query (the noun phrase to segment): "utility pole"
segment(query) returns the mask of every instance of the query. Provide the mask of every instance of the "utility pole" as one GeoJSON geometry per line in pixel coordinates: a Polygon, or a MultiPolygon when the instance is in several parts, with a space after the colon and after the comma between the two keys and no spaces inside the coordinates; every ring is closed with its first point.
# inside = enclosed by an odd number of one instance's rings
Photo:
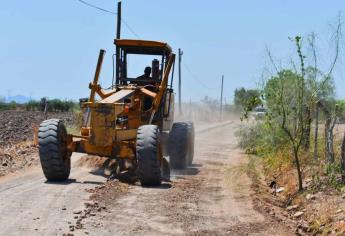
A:
{"type": "Polygon", "coordinates": [[[178,82],[179,98],[179,113],[181,116],[182,112],[181,97],[181,61],[183,53],[183,51],[179,48],[178,52],[179,58],[178,57],[179,65],[178,63],[179,67],[179,78],[178,82]]]}
{"type": "Polygon", "coordinates": [[[121,1],[119,1],[117,7],[117,30],[116,39],[120,39],[121,35],[121,1]]]}
{"type": "MultiPolygon", "coordinates": [[[[119,1],[117,5],[117,24],[116,39],[120,39],[121,37],[121,1],[119,1]]],[[[120,63],[120,51],[118,47],[116,47],[116,71],[115,69],[116,73],[115,79],[116,77],[116,83],[118,83],[117,79],[119,75],[120,69],[119,67],[120,63]]],[[[114,77],[112,83],[112,89],[114,85],[114,77]]]]}
{"type": "Polygon", "coordinates": [[[223,89],[224,75],[222,75],[221,86],[221,97],[220,101],[221,99],[220,104],[220,120],[222,120],[223,105],[223,89]]]}

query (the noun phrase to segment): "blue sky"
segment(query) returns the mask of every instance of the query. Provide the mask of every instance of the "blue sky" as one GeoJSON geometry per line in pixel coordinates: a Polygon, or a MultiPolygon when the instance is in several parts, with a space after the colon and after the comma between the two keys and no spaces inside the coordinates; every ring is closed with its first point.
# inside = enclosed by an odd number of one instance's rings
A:
{"type": "MultiPolygon", "coordinates": [[[[220,80],[222,73],[225,77],[225,87],[224,94],[228,103],[232,98],[234,89],[242,86],[254,89],[260,82],[263,68],[269,64],[265,50],[267,44],[275,58],[282,59],[283,64],[293,56],[294,48],[288,37],[298,35],[304,36],[313,31],[319,35],[322,64],[327,69],[328,58],[332,53],[327,44],[331,31],[329,25],[334,22],[339,12],[344,12],[345,4],[344,0],[289,0],[244,0],[240,1],[228,0],[201,1],[193,0],[161,1],[157,0],[123,0],[123,17],[142,39],[168,41],[176,52],[179,48],[183,48],[183,99],[188,102],[190,98],[196,101],[206,96],[219,98],[220,80]]],[[[115,16],[88,7],[75,0],[13,0],[2,1],[0,9],[0,70],[0,95],[9,95],[23,94],[37,99],[44,96],[75,99],[88,96],[88,83],[92,81],[99,49],[104,48],[107,52],[101,78],[102,85],[106,86],[110,84],[112,71],[111,56],[114,51],[113,40],[116,28],[115,16]]],[[[340,61],[335,73],[338,97],[344,98],[345,80],[341,67],[345,66],[344,61],[340,61]]],[[[87,0],[91,3],[116,12],[116,0],[87,0]]],[[[131,38],[136,37],[123,25],[122,38],[131,38]]],[[[143,71],[142,64],[134,70],[143,71]]]]}

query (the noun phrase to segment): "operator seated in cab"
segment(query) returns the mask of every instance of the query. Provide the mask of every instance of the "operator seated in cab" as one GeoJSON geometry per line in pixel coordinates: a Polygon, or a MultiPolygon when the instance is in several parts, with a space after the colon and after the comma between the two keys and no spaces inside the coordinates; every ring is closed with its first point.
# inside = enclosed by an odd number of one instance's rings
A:
{"type": "MultiPolygon", "coordinates": [[[[151,73],[151,67],[147,66],[144,71],[144,74],[136,78],[139,81],[136,81],[136,84],[140,86],[145,86],[148,90],[153,91],[156,89],[155,86],[158,81],[154,78],[150,77],[151,73]]],[[[152,105],[153,99],[154,98],[150,97],[146,96],[144,99],[144,107],[143,105],[144,111],[145,111],[150,109],[152,105]]]]}
{"type": "Polygon", "coordinates": [[[140,80],[135,83],[137,83],[139,85],[143,85],[152,84],[149,81],[146,81],[147,80],[152,80],[152,82],[153,84],[154,82],[152,79],[152,77],[150,77],[151,73],[151,67],[147,66],[146,68],[145,66],[144,74],[136,78],[137,79],[140,80]],[[141,80],[143,80],[145,81],[139,81],[141,80]]]}
{"type": "Polygon", "coordinates": [[[137,79],[152,79],[152,77],[150,77],[151,73],[151,68],[152,67],[148,66],[146,68],[145,66],[144,73],[144,74],[140,76],[137,77],[137,79]]]}
{"type": "Polygon", "coordinates": [[[144,74],[136,78],[139,81],[136,81],[136,84],[140,86],[150,85],[155,87],[156,83],[159,83],[159,76],[160,72],[159,67],[159,60],[155,59],[152,62],[152,70],[150,66],[145,67],[144,74]],[[151,74],[152,71],[152,76],[151,74]]]}

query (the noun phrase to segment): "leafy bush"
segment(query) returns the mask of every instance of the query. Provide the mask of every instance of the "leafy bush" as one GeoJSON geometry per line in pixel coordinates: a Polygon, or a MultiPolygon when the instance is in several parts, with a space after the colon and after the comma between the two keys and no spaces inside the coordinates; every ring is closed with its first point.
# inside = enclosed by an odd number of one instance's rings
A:
{"type": "Polygon", "coordinates": [[[254,154],[260,156],[266,156],[276,152],[281,149],[281,147],[285,146],[288,141],[287,136],[280,129],[276,129],[267,122],[258,122],[251,125],[246,126],[242,126],[236,133],[239,141],[239,146],[243,149],[249,154],[254,154]]]}
{"type": "Polygon", "coordinates": [[[29,102],[25,104],[25,107],[27,111],[32,111],[39,110],[39,107],[40,103],[38,101],[34,100],[30,100],[29,102]]]}
{"type": "Polygon", "coordinates": [[[340,100],[336,101],[336,102],[339,108],[339,120],[341,123],[345,123],[345,100],[340,100]]]}
{"type": "Polygon", "coordinates": [[[46,98],[43,98],[39,101],[31,101],[26,104],[27,111],[28,110],[35,110],[44,111],[46,105],[49,112],[67,112],[72,111],[78,105],[71,100],[66,100],[54,99],[50,100],[46,98]]]}
{"type": "Polygon", "coordinates": [[[45,109],[45,105],[47,104],[48,111],[51,112],[64,112],[79,111],[79,104],[74,102],[71,100],[64,100],[56,99],[48,100],[47,98],[43,98],[39,101],[35,100],[31,100],[28,102],[24,104],[17,104],[17,103],[13,101],[9,103],[4,102],[4,100],[0,100],[0,111],[3,110],[14,110],[18,108],[19,109],[24,109],[28,111],[44,111],[45,109]]]}
{"type": "Polygon", "coordinates": [[[260,96],[260,91],[258,90],[250,89],[246,90],[245,88],[238,88],[240,89],[236,89],[234,93],[234,103],[237,110],[246,109],[247,111],[245,112],[249,112],[250,111],[257,106],[261,105],[262,103],[260,96]]]}
{"type": "Polygon", "coordinates": [[[13,101],[9,103],[1,102],[0,103],[0,111],[3,110],[12,110],[16,109],[17,105],[15,101],[13,101]]]}

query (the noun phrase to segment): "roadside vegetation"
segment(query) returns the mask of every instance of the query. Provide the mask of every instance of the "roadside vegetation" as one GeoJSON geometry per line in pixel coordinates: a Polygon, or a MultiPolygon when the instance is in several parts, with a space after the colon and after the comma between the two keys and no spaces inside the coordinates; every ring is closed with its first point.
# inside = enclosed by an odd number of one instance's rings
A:
{"type": "Polygon", "coordinates": [[[269,50],[267,49],[268,58],[273,69],[266,77],[262,87],[256,90],[247,90],[243,88],[235,90],[235,106],[243,112],[243,123],[241,129],[236,133],[239,137],[239,145],[249,154],[254,154],[262,164],[267,183],[272,189],[272,193],[276,196],[278,189],[283,200],[282,206],[287,207],[296,204],[294,218],[302,218],[303,214],[308,220],[306,231],[316,233],[326,233],[335,230],[343,233],[345,229],[345,222],[336,220],[335,215],[342,212],[344,205],[328,195],[340,196],[345,191],[345,100],[337,99],[335,95],[334,70],[339,63],[339,59],[342,53],[342,20],[340,16],[336,24],[332,29],[333,33],[330,40],[330,45],[331,59],[321,58],[317,43],[318,37],[313,33],[304,37],[298,36],[289,39],[295,48],[295,55],[286,66],[279,66],[269,50]],[[318,209],[319,213],[308,213],[308,209],[312,208],[312,203],[308,208],[308,204],[305,200],[315,199],[318,192],[326,195],[325,199],[319,195],[319,202],[328,202],[325,206],[318,209]],[[255,109],[259,106],[265,107],[265,115],[260,119],[252,119],[255,115],[255,109]],[[327,68],[319,66],[318,61],[329,61],[327,68]],[[329,201],[338,202],[330,205],[329,201]],[[296,211],[303,208],[300,212],[296,211]]]}
{"type": "Polygon", "coordinates": [[[37,163],[37,137],[36,133],[39,126],[42,121],[47,119],[56,118],[62,119],[66,125],[67,129],[72,133],[78,134],[81,121],[81,112],[78,104],[70,100],[51,99],[43,98],[39,101],[33,100],[23,104],[16,103],[14,101],[7,103],[3,97],[0,97],[0,176],[37,163]]]}
{"type": "Polygon", "coordinates": [[[43,111],[47,110],[49,112],[68,112],[72,111],[79,110],[79,104],[71,100],[51,99],[45,98],[45,97],[38,100],[31,100],[26,103],[22,104],[16,103],[15,101],[7,102],[6,103],[4,99],[0,99],[0,111],[7,110],[16,110],[39,111],[43,111]]]}

